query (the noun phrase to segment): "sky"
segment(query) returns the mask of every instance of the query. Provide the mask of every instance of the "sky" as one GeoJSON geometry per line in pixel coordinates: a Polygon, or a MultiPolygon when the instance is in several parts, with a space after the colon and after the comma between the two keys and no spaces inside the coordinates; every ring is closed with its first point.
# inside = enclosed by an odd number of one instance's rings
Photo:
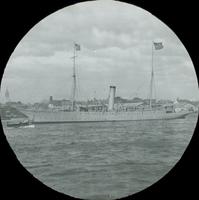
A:
{"type": "Polygon", "coordinates": [[[79,3],[62,9],[46,17],[37,24],[27,33],[16,47],[9,60],[6,67],[1,84],[0,101],[5,102],[5,92],[7,87],[11,101],[21,101],[27,103],[31,103],[46,100],[51,96],[55,99],[70,99],[72,95],[72,75],[74,42],[81,46],[81,50],[77,52],[76,64],[77,78],[77,99],[84,100],[95,98],[103,99],[108,97],[109,89],[110,85],[116,85],[116,96],[120,96],[124,98],[132,98],[136,97],[149,98],[150,79],[152,63],[152,49],[153,41],[162,42],[164,47],[160,50],[153,50],[154,84],[154,90],[153,97],[159,99],[169,99],[174,100],[178,98],[194,100],[199,100],[199,96],[197,79],[193,64],[186,49],[176,35],[170,28],[149,12],[141,8],[126,3],[109,0],[99,0],[97,1],[79,3]]]}

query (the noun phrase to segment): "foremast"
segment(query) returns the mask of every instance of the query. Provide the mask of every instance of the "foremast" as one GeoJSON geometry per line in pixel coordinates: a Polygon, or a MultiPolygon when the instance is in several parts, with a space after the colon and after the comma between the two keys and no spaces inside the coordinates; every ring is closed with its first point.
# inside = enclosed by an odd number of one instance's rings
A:
{"type": "Polygon", "coordinates": [[[150,88],[149,103],[150,110],[152,107],[152,103],[153,93],[153,89],[154,75],[153,63],[154,51],[154,45],[152,41],[152,58],[151,63],[152,61],[151,65],[152,63],[151,69],[151,73],[150,88]]]}
{"type": "Polygon", "coordinates": [[[75,107],[76,95],[77,88],[76,73],[76,63],[77,51],[80,51],[80,45],[74,42],[74,50],[73,54],[74,53],[72,58],[73,60],[73,73],[72,75],[73,79],[72,94],[72,101],[71,99],[72,105],[72,111],[75,111],[75,107]]]}

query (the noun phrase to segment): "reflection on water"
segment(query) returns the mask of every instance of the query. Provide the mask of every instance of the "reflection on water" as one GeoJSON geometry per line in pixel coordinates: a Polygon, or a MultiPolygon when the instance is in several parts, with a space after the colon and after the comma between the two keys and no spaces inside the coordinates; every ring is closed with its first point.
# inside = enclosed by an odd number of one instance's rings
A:
{"type": "Polygon", "coordinates": [[[64,124],[38,125],[34,128],[27,129],[15,128],[12,129],[4,128],[7,139],[22,164],[37,178],[47,185],[59,191],[72,196],[87,199],[111,199],[124,197],[139,191],[149,186],[158,180],[170,170],[181,157],[192,136],[197,120],[197,114],[187,116],[185,119],[168,120],[140,121],[104,123],[86,123],[64,124]]]}

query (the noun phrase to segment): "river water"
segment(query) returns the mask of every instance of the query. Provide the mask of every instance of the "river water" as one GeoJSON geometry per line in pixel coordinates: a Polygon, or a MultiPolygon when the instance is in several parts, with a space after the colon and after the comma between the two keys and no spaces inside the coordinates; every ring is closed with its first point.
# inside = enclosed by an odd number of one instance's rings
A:
{"type": "Polygon", "coordinates": [[[74,197],[97,200],[98,199],[112,199],[124,197],[140,191],[153,184],[166,174],[175,165],[182,155],[190,141],[197,121],[197,114],[191,114],[184,119],[120,122],[60,124],[36,125],[36,128],[3,128],[9,143],[20,161],[26,169],[38,179],[48,186],[58,191],[74,197]]]}

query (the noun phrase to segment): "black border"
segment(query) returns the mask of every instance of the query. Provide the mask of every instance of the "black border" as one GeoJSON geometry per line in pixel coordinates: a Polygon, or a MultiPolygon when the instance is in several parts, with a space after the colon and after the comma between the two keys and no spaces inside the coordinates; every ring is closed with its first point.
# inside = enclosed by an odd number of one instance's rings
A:
{"type": "MultiPolygon", "coordinates": [[[[1,76],[8,60],[15,47],[22,38],[35,24],[48,15],[57,10],[80,1],[59,0],[25,1],[14,1],[9,0],[0,2],[1,13],[1,29],[0,33],[1,43],[1,63],[0,61],[1,76]]],[[[133,195],[130,199],[160,199],[165,198],[170,199],[177,198],[196,199],[199,195],[197,188],[197,177],[199,174],[199,166],[197,162],[197,156],[199,140],[198,131],[198,124],[196,130],[189,145],[181,159],[171,171],[157,183],[143,191],[133,195]]],[[[66,195],[57,192],[49,188],[37,180],[33,178],[31,174],[27,172],[19,162],[7,142],[4,134],[0,134],[0,163],[0,184],[0,199],[40,199],[44,198],[46,199],[61,200],[68,199],[66,195]]],[[[199,17],[198,14],[198,8],[196,1],[156,1],[141,0],[137,1],[122,1],[125,2],[131,3],[147,10],[164,22],[173,30],[183,43],[188,51],[193,62],[198,76],[197,68],[199,59],[198,52],[199,47],[197,26],[199,17]]]]}

